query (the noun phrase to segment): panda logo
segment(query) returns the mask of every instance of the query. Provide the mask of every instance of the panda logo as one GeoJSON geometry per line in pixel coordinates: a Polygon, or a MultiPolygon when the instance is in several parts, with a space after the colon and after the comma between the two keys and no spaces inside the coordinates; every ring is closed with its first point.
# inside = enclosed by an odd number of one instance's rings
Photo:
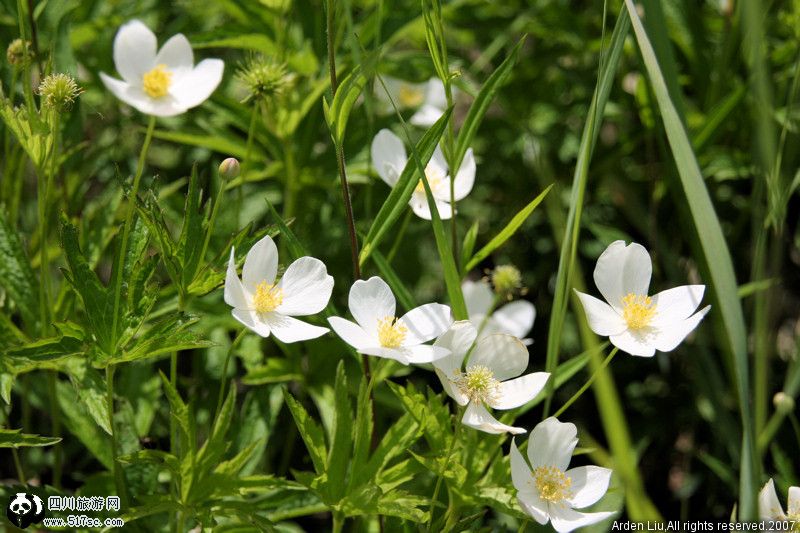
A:
{"type": "Polygon", "coordinates": [[[24,529],[32,524],[41,522],[44,515],[44,507],[43,502],[39,496],[32,493],[18,492],[10,500],[7,509],[7,516],[10,522],[20,529],[24,529]]]}

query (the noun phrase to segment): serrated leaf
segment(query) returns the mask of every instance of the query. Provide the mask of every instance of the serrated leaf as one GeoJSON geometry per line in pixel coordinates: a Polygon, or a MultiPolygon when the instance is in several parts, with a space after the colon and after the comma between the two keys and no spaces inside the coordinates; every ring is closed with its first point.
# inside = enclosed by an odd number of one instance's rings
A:
{"type": "Polygon", "coordinates": [[[284,398],[308,451],[317,474],[323,474],[326,470],[327,466],[326,462],[327,456],[323,430],[310,416],[303,406],[284,388],[284,398]]]}
{"type": "Polygon", "coordinates": [[[107,434],[111,435],[111,429],[106,401],[106,392],[105,381],[98,371],[88,365],[85,360],[77,360],[69,367],[68,374],[79,399],[86,411],[107,434]]]}
{"type": "Polygon", "coordinates": [[[0,272],[0,285],[18,307],[24,321],[31,326],[35,325],[37,320],[39,291],[37,282],[29,262],[26,256],[19,236],[7,222],[4,215],[0,213],[0,272]]]}
{"type": "Polygon", "coordinates": [[[51,437],[42,437],[38,435],[22,433],[22,429],[0,429],[0,448],[40,447],[53,445],[61,441],[61,438],[51,437]]]}
{"type": "Polygon", "coordinates": [[[338,501],[343,496],[345,487],[345,476],[349,466],[352,449],[352,410],[348,396],[346,373],[344,369],[344,361],[340,360],[336,370],[334,404],[334,415],[332,433],[332,440],[329,452],[327,473],[328,477],[328,495],[334,501],[338,501]]]}

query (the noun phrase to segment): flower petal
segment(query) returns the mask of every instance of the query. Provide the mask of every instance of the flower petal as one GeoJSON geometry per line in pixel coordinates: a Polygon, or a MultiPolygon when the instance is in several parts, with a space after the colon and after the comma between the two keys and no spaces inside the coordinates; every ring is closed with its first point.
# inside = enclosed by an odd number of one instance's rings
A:
{"type": "Polygon", "coordinates": [[[277,272],[278,260],[278,253],[276,245],[270,236],[266,235],[252,246],[246,256],[243,268],[242,279],[245,290],[254,296],[258,284],[262,282],[273,284],[277,272]]]}
{"type": "Polygon", "coordinates": [[[656,349],[654,344],[657,332],[651,328],[646,328],[642,330],[632,330],[628,329],[618,334],[610,335],[609,339],[613,345],[617,347],[621,350],[635,356],[646,357],[653,357],[656,349]]]}
{"type": "Polygon", "coordinates": [[[467,426],[492,434],[500,434],[508,432],[514,434],[521,434],[527,431],[522,428],[510,426],[503,424],[497,420],[490,414],[482,403],[478,402],[470,402],[466,409],[462,418],[462,423],[467,426]]]}
{"type": "Polygon", "coordinates": [[[164,65],[173,75],[172,81],[175,83],[180,78],[192,70],[194,63],[192,48],[188,40],[184,35],[179,33],[167,40],[156,55],[154,63],[157,65],[164,65]]]}
{"type": "Polygon", "coordinates": [[[778,519],[782,519],[786,517],[776,492],[773,479],[770,478],[761,490],[758,497],[759,511],[759,516],[761,520],[778,519]]]}
{"type": "Polygon", "coordinates": [[[196,65],[191,71],[187,72],[177,80],[170,89],[170,95],[171,93],[186,110],[199,105],[208,99],[221,82],[224,69],[224,62],[219,59],[205,59],[196,65]]]}
{"type": "Polygon", "coordinates": [[[224,290],[224,301],[229,305],[235,308],[240,308],[245,309],[250,307],[249,303],[238,275],[235,262],[234,248],[232,247],[229,261],[227,269],[224,290]]]}
{"type": "Polygon", "coordinates": [[[593,504],[599,500],[606,493],[610,480],[612,470],[597,466],[592,465],[569,469],[566,473],[567,477],[571,480],[572,497],[567,500],[570,506],[577,508],[583,508],[593,504]]]}
{"type": "Polygon", "coordinates": [[[436,107],[442,110],[446,109],[448,105],[444,85],[442,81],[439,78],[433,77],[428,80],[426,85],[425,98],[425,103],[436,107]]]}
{"type": "Polygon", "coordinates": [[[469,148],[465,154],[454,181],[454,200],[459,201],[466,197],[471,191],[474,184],[476,169],[476,165],[472,148],[469,148]]]}
{"type": "Polygon", "coordinates": [[[331,327],[338,336],[348,344],[358,350],[359,349],[376,345],[378,341],[367,333],[357,324],[348,320],[338,317],[329,317],[328,321],[331,327]]]}
{"type": "Polygon", "coordinates": [[[276,338],[285,343],[290,343],[318,338],[328,332],[328,328],[316,326],[307,323],[294,318],[274,312],[266,315],[265,320],[276,338]]]}
{"type": "Polygon", "coordinates": [[[702,300],[705,288],[705,285],[687,285],[673,288],[660,292],[652,297],[653,305],[657,312],[650,323],[654,326],[659,326],[676,323],[686,319],[698,308],[702,300]]]}
{"type": "Polygon", "coordinates": [[[330,298],[334,282],[333,277],[327,274],[326,266],[323,262],[315,258],[305,256],[294,261],[286,270],[278,285],[283,291],[283,302],[277,307],[276,311],[282,314],[294,316],[303,316],[318,313],[326,307],[330,298]]]}
{"type": "Polygon", "coordinates": [[[473,315],[485,315],[491,309],[494,299],[494,295],[488,282],[482,280],[475,282],[468,280],[463,282],[461,287],[468,313],[471,319],[473,315]]]}
{"type": "Polygon", "coordinates": [[[409,122],[415,126],[426,127],[430,127],[443,115],[444,110],[429,104],[423,104],[410,119],[409,122]]]}
{"type": "Polygon", "coordinates": [[[358,280],[351,286],[348,303],[350,312],[360,326],[370,335],[376,335],[379,320],[396,317],[396,300],[388,284],[379,277],[374,276],[366,280],[358,280]]]}
{"type": "Polygon", "coordinates": [[[255,312],[245,309],[239,309],[237,308],[232,310],[232,314],[235,319],[262,337],[269,337],[271,331],[270,326],[259,317],[255,312]]]}
{"type": "Polygon", "coordinates": [[[510,458],[512,482],[515,488],[519,491],[531,492],[532,488],[532,472],[516,445],[514,437],[511,442],[509,459],[510,458]]]}
{"type": "MultiPolygon", "coordinates": [[[[411,205],[413,211],[416,215],[425,220],[431,220],[432,216],[429,204],[425,192],[414,192],[408,205],[411,205]]],[[[437,211],[440,217],[440,219],[445,220],[452,218],[452,209],[449,203],[442,200],[434,199],[437,211]]]]}
{"type": "Polygon", "coordinates": [[[577,511],[565,506],[550,505],[549,508],[552,526],[559,533],[566,533],[578,528],[597,523],[614,515],[614,512],[604,512],[584,513],[577,511]]]}
{"type": "Polygon", "coordinates": [[[448,176],[448,166],[440,145],[437,145],[426,167],[426,176],[433,174],[442,177],[448,176]]]}
{"type": "Polygon", "coordinates": [[[136,86],[141,86],[143,75],[155,66],[157,39],[153,32],[139,20],[131,20],[120,27],[115,37],[113,47],[113,55],[116,68],[124,80],[129,84],[136,86]]]}
{"type": "Polygon", "coordinates": [[[594,297],[575,290],[583,306],[588,324],[594,333],[603,336],[616,335],[621,333],[626,330],[628,326],[624,319],[613,307],[602,301],[594,297]]]}
{"type": "Polygon", "coordinates": [[[403,346],[415,346],[431,340],[446,332],[453,322],[450,306],[436,303],[430,303],[418,307],[406,313],[400,320],[404,324],[407,329],[406,335],[403,341],[403,346]]]}
{"type": "Polygon", "coordinates": [[[674,349],[696,328],[710,309],[709,305],[690,317],[678,323],[674,323],[663,326],[659,329],[653,343],[656,349],[663,352],[668,352],[674,349]]]}
{"type": "Polygon", "coordinates": [[[497,399],[487,402],[492,407],[496,409],[505,410],[521,406],[535,398],[543,388],[550,376],[548,372],[538,372],[527,374],[517,378],[502,382],[499,388],[499,394],[497,399]]]}
{"type": "Polygon", "coordinates": [[[403,348],[404,354],[408,362],[412,364],[425,364],[434,362],[449,355],[450,351],[444,348],[430,345],[417,345],[403,348]]]}
{"type": "Polygon", "coordinates": [[[465,406],[469,402],[469,398],[461,392],[453,378],[455,376],[446,374],[436,366],[437,362],[447,358],[447,356],[440,359],[433,361],[434,366],[434,370],[442,385],[444,391],[460,405],[465,406]]]}
{"type": "Polygon", "coordinates": [[[541,525],[545,525],[550,519],[547,509],[547,505],[539,496],[535,491],[526,492],[520,491],[517,497],[520,505],[527,514],[528,514],[541,525]]]}
{"type": "Polygon", "coordinates": [[[105,86],[119,99],[144,114],[164,117],[175,116],[183,113],[187,110],[183,107],[170,95],[157,99],[153,99],[146,95],[141,88],[113,78],[101,72],[100,77],[105,86]]]}
{"type": "Polygon", "coordinates": [[[800,487],[794,486],[789,488],[788,493],[788,504],[787,506],[788,510],[788,514],[794,517],[800,516],[800,487]]]}
{"type": "Polygon", "coordinates": [[[533,304],[524,300],[517,300],[501,307],[493,313],[491,317],[502,332],[521,338],[528,334],[532,328],[535,320],[536,314],[535,308],[533,304]]]}
{"type": "Polygon", "coordinates": [[[406,348],[396,349],[390,348],[386,348],[379,346],[371,346],[358,349],[358,352],[364,354],[383,358],[392,359],[405,365],[409,365],[409,350],[406,348]]]}
{"type": "Polygon", "coordinates": [[[371,154],[372,164],[378,174],[385,183],[392,187],[396,184],[400,174],[406,165],[407,159],[406,151],[400,138],[388,129],[381,129],[375,136],[371,145],[371,154]]]}
{"type": "Polygon", "coordinates": [[[500,381],[504,381],[518,376],[527,368],[529,355],[526,347],[514,336],[503,334],[494,334],[478,341],[467,363],[467,368],[477,365],[485,366],[494,373],[494,378],[500,381]]]}
{"type": "Polygon", "coordinates": [[[445,333],[444,333],[435,341],[434,346],[438,346],[450,350],[451,355],[442,359],[437,360],[434,364],[435,367],[443,372],[448,376],[452,377],[460,373],[463,361],[467,353],[475,341],[477,336],[477,332],[474,326],[468,321],[458,321],[453,323],[445,333]]]}
{"type": "Polygon", "coordinates": [[[621,314],[622,308],[622,298],[628,294],[647,295],[652,271],[652,265],[650,257],[646,249],[637,243],[632,243],[626,246],[624,241],[618,240],[609,245],[599,258],[594,273],[594,280],[597,287],[608,303],[621,314]]]}
{"type": "Polygon", "coordinates": [[[533,469],[543,466],[553,466],[563,471],[567,469],[575,447],[578,443],[576,426],[571,423],[563,423],[552,416],[537,425],[531,432],[527,448],[528,458],[533,469]]]}

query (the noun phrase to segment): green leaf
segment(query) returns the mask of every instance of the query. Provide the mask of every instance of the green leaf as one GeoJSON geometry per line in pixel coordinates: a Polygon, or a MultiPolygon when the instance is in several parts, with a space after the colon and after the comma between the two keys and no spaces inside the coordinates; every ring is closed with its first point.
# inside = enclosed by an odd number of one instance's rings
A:
{"type": "Polygon", "coordinates": [[[317,474],[323,474],[326,470],[327,466],[326,461],[326,449],[323,430],[310,416],[303,406],[284,388],[284,397],[307,449],[317,474]]]}
{"type": "MultiPolygon", "coordinates": [[[[375,217],[366,237],[359,258],[359,262],[362,266],[366,260],[377,247],[403,212],[409,208],[408,203],[419,180],[418,168],[412,157],[410,157],[397,182],[375,217]]],[[[445,131],[452,110],[448,109],[424,135],[417,144],[415,149],[422,166],[426,165],[433,154],[438,143],[445,131]]]]}
{"type": "Polygon", "coordinates": [[[347,124],[352,107],[363,90],[367,81],[360,66],[357,66],[341,83],[338,87],[332,103],[326,113],[331,134],[336,145],[340,147],[343,141],[347,124]]]}
{"type": "Polygon", "coordinates": [[[59,407],[63,415],[62,420],[67,428],[103,466],[110,470],[113,466],[110,443],[107,434],[97,424],[79,399],[74,387],[63,381],[56,382],[56,388],[59,407]]]}
{"type": "Polygon", "coordinates": [[[471,106],[458,135],[456,150],[453,159],[453,168],[459,168],[465,154],[471,144],[481,122],[497,92],[509,77],[515,64],[521,47],[525,40],[523,36],[508,56],[486,81],[471,106]]]}
{"type": "Polygon", "coordinates": [[[327,463],[328,493],[332,501],[338,501],[344,495],[345,483],[345,478],[348,468],[352,451],[352,422],[353,418],[352,411],[348,396],[347,381],[344,366],[344,361],[340,359],[336,372],[334,402],[334,415],[332,433],[332,440],[327,463]]]}
{"type": "Polygon", "coordinates": [[[757,517],[756,498],[760,475],[754,448],[755,439],[750,400],[749,370],[747,348],[746,329],[742,309],[737,296],[737,284],[731,256],[692,147],[675,105],[672,100],[663,74],[650,41],[634,5],[630,0],[626,0],[626,5],[647,72],[662,116],[664,127],[678,172],[686,201],[692,216],[716,303],[715,310],[725,334],[720,336],[732,360],[743,432],[742,443],[739,512],[739,520],[753,520],[757,517]]]}
{"type": "Polygon", "coordinates": [[[49,437],[43,437],[33,434],[24,434],[21,429],[0,429],[0,448],[40,447],[53,445],[61,441],[61,438],[49,437]]]}
{"type": "Polygon", "coordinates": [[[88,365],[85,360],[80,360],[69,366],[68,374],[80,401],[88,413],[101,429],[110,435],[111,429],[106,401],[106,390],[105,381],[98,371],[88,365]]]}
{"type": "MultiPolygon", "coordinates": [[[[194,134],[179,132],[157,130],[152,134],[156,138],[174,142],[191,146],[195,146],[211,150],[221,155],[233,157],[243,160],[247,154],[246,146],[229,140],[232,137],[224,137],[208,134],[194,134]]],[[[263,157],[258,155],[258,151],[254,150],[250,157],[257,161],[263,161],[263,157]]]]}
{"type": "Polygon", "coordinates": [[[183,223],[177,246],[178,253],[182,266],[181,287],[187,288],[196,275],[199,264],[203,259],[200,255],[202,251],[204,239],[204,214],[201,210],[202,200],[202,195],[200,187],[197,166],[193,165],[189,183],[189,188],[185,203],[183,223]]]}
{"type": "Polygon", "coordinates": [[[302,381],[305,377],[297,371],[292,365],[290,360],[278,358],[270,358],[266,360],[264,365],[249,369],[248,373],[242,378],[242,383],[249,385],[261,385],[271,383],[278,383],[292,381],[302,381]]]}
{"type": "Polygon", "coordinates": [[[163,388],[170,406],[170,415],[177,423],[181,431],[181,444],[179,448],[182,452],[179,458],[181,458],[189,452],[193,455],[194,443],[193,427],[189,417],[189,409],[169,380],[162,372],[158,372],[161,378],[163,388]],[[192,444],[191,448],[187,445],[190,441],[192,444]]]}
{"type": "Polygon", "coordinates": [[[37,112],[30,113],[26,106],[14,107],[11,101],[0,92],[0,117],[28,155],[36,167],[41,168],[45,162],[51,150],[53,136],[51,136],[47,124],[39,118],[37,112]]]}
{"type": "Polygon", "coordinates": [[[554,185],[550,185],[541,193],[515,215],[503,229],[471,258],[464,270],[468,272],[477,266],[482,261],[511,238],[551,190],[554,185]]]}
{"type": "Polygon", "coordinates": [[[190,326],[198,321],[197,317],[180,313],[173,313],[161,319],[141,335],[132,340],[120,353],[103,361],[101,366],[126,362],[155,359],[171,353],[183,350],[188,350],[213,346],[213,342],[203,339],[199,333],[187,330],[190,326]]]}
{"type": "Polygon", "coordinates": [[[476,220],[470,227],[464,238],[461,249],[461,258],[459,263],[462,269],[461,274],[462,278],[466,275],[468,271],[466,267],[473,253],[476,242],[479,229],[479,222],[476,220]]]}
{"type": "Polygon", "coordinates": [[[0,285],[8,294],[10,298],[18,307],[24,321],[31,326],[36,325],[38,309],[38,284],[26,255],[19,236],[7,222],[4,214],[0,213],[0,272],[0,285]]]}

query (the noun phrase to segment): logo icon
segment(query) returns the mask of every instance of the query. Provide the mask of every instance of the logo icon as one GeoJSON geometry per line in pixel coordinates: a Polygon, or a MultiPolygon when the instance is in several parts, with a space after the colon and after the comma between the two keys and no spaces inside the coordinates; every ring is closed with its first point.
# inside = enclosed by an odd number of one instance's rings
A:
{"type": "Polygon", "coordinates": [[[16,492],[16,494],[10,498],[7,508],[6,514],[10,522],[19,528],[24,529],[32,524],[41,522],[44,515],[44,505],[42,499],[36,494],[24,492],[16,492]]]}

